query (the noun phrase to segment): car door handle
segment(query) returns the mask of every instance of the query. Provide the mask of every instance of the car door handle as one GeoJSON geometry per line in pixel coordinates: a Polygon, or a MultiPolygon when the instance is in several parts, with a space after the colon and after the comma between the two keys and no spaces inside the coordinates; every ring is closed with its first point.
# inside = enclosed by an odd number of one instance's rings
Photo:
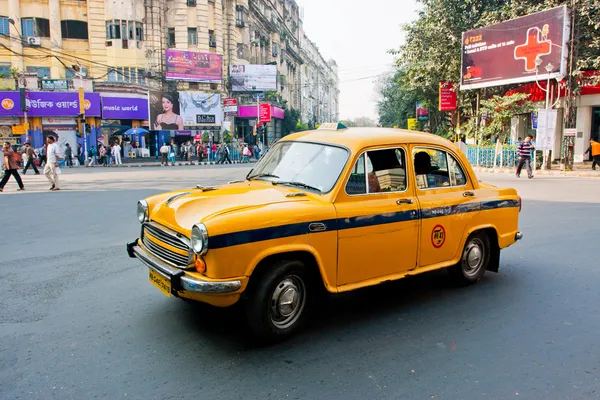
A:
{"type": "Polygon", "coordinates": [[[397,206],[398,205],[407,204],[413,204],[413,200],[411,199],[400,199],[396,201],[397,206]]]}
{"type": "Polygon", "coordinates": [[[470,191],[465,192],[463,193],[463,197],[471,197],[475,196],[475,193],[470,191]]]}

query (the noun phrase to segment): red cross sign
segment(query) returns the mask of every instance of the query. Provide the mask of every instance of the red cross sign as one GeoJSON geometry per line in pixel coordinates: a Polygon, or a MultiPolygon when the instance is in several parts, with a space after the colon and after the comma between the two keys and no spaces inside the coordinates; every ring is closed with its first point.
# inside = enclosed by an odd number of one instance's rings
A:
{"type": "Polygon", "coordinates": [[[514,57],[516,60],[523,59],[525,60],[525,71],[534,71],[536,68],[535,61],[538,57],[551,54],[552,44],[551,40],[539,40],[539,36],[541,31],[538,27],[529,28],[527,32],[527,39],[524,45],[516,46],[514,50],[514,57]]]}

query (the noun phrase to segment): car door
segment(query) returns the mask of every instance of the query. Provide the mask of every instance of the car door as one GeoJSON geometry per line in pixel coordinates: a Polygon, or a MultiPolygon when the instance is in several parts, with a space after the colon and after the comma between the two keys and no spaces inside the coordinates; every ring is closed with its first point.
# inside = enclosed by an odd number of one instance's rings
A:
{"type": "Polygon", "coordinates": [[[359,155],[346,181],[344,190],[339,193],[334,204],[336,209],[338,225],[338,286],[349,285],[402,272],[415,268],[416,263],[418,240],[418,207],[413,187],[408,185],[407,162],[407,147],[398,147],[374,149],[366,151],[359,155]]]}
{"type": "Polygon", "coordinates": [[[412,145],[411,149],[414,169],[414,184],[420,208],[421,226],[418,266],[423,267],[446,262],[456,257],[465,231],[476,214],[480,209],[480,201],[472,183],[459,161],[458,157],[447,149],[430,146],[412,145]]]}

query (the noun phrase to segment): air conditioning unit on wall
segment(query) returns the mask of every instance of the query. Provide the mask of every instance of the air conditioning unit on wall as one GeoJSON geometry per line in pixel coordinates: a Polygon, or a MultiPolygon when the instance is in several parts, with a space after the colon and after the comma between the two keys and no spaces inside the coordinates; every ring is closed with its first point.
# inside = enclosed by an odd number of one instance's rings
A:
{"type": "Polygon", "coordinates": [[[39,46],[41,45],[41,41],[40,37],[25,37],[24,40],[24,44],[27,46],[39,46]]]}

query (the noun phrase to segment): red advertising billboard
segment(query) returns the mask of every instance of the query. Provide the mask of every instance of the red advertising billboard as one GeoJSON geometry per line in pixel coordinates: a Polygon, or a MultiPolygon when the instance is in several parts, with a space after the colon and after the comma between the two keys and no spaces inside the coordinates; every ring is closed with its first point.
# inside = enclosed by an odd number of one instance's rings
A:
{"type": "Polygon", "coordinates": [[[461,89],[471,89],[550,79],[566,74],[568,51],[567,42],[570,30],[569,15],[567,6],[561,6],[494,25],[465,32],[462,36],[462,60],[461,89]]]}
{"type": "Polygon", "coordinates": [[[236,98],[227,98],[223,99],[223,110],[225,114],[229,115],[233,115],[237,114],[238,111],[237,100],[236,98]]]}
{"type": "Polygon", "coordinates": [[[439,82],[439,111],[452,111],[456,110],[457,106],[457,96],[456,89],[452,82],[439,82]]]}
{"type": "Polygon", "coordinates": [[[222,83],[222,57],[220,54],[196,52],[190,51],[169,49],[165,51],[166,61],[166,80],[181,80],[197,82],[212,83],[222,83]]]}
{"type": "Polygon", "coordinates": [[[271,105],[269,104],[260,104],[259,109],[260,123],[269,122],[271,121],[271,105]]]}

